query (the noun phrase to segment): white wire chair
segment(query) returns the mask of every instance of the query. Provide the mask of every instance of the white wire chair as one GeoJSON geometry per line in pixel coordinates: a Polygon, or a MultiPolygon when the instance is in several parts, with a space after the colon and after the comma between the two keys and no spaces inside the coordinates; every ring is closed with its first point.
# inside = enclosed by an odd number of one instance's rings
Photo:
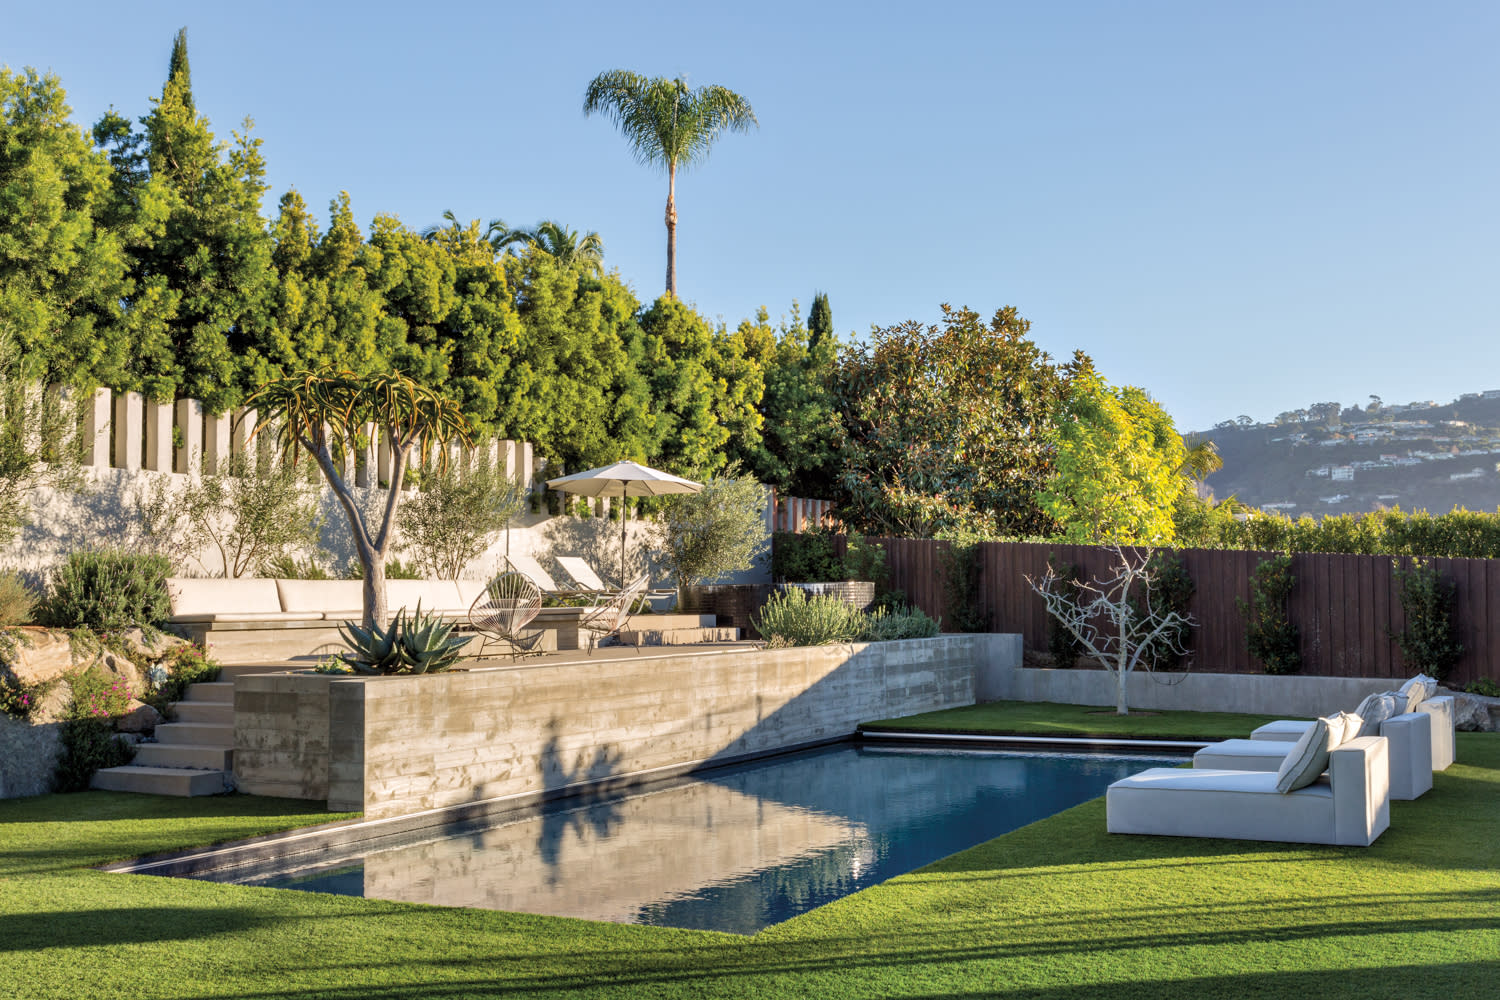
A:
{"type": "Polygon", "coordinates": [[[590,632],[589,655],[605,639],[618,636],[630,619],[636,603],[643,599],[649,577],[643,574],[611,598],[607,603],[589,610],[579,621],[579,628],[590,632]]]}
{"type": "Polygon", "coordinates": [[[533,581],[521,573],[510,571],[500,574],[491,580],[469,609],[468,625],[483,638],[476,655],[482,657],[491,643],[508,645],[513,661],[527,655],[540,655],[542,651],[538,647],[544,633],[539,630],[528,635],[523,631],[538,615],[542,607],[542,593],[533,581]]]}

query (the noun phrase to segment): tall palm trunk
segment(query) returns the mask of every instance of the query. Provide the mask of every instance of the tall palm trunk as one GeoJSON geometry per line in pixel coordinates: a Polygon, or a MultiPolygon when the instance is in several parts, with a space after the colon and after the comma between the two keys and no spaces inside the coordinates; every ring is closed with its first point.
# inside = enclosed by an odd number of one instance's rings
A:
{"type": "Polygon", "coordinates": [[[666,296],[675,297],[675,244],[677,217],[675,206],[675,163],[670,163],[669,168],[669,193],[666,206],[665,219],[668,234],[667,249],[666,296]]]}

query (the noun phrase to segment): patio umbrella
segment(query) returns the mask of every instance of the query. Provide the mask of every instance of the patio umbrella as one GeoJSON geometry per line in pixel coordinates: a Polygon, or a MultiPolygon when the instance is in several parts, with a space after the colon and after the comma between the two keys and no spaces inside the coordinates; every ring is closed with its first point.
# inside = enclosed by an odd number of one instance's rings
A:
{"type": "MultiPolygon", "coordinates": [[[[549,480],[545,483],[549,488],[588,497],[647,497],[701,492],[702,484],[629,461],[623,461],[602,467],[549,480]]],[[[621,588],[627,584],[625,572],[626,519],[623,506],[620,513],[621,531],[621,588]]]]}

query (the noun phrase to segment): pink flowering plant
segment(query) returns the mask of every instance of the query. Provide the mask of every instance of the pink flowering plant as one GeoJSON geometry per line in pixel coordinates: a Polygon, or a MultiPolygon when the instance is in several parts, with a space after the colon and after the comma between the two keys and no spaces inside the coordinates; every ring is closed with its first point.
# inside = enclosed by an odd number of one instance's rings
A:
{"type": "Polygon", "coordinates": [[[70,715],[74,718],[113,719],[124,714],[134,694],[128,682],[103,670],[89,669],[70,675],[72,694],[72,705],[70,715]]]}
{"type": "Polygon", "coordinates": [[[28,721],[34,717],[44,699],[55,685],[55,681],[30,684],[9,675],[0,677],[0,713],[15,718],[28,721]]]}

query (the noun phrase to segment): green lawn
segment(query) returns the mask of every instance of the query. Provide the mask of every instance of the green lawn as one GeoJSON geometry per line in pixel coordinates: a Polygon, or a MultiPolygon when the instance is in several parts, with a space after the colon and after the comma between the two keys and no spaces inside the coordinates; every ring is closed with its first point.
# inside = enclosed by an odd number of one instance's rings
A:
{"type": "Polygon", "coordinates": [[[1246,738],[1258,726],[1285,716],[1173,711],[1118,716],[1112,708],[1044,703],[1001,701],[866,723],[860,728],[918,732],[926,731],[1039,736],[1123,737],[1177,739],[1212,739],[1246,738]]]}
{"type": "Polygon", "coordinates": [[[1500,735],[1459,734],[1459,760],[1421,801],[1393,803],[1391,829],[1369,850],[1107,835],[1099,799],[749,937],[462,910],[80,870],[85,864],[335,818],[293,803],[242,797],[170,800],[96,792],[0,803],[0,997],[327,997],[341,1000],[494,997],[952,998],[990,996],[1085,1000],[1136,998],[1456,998],[1492,996],[1500,979],[1500,735]]]}

